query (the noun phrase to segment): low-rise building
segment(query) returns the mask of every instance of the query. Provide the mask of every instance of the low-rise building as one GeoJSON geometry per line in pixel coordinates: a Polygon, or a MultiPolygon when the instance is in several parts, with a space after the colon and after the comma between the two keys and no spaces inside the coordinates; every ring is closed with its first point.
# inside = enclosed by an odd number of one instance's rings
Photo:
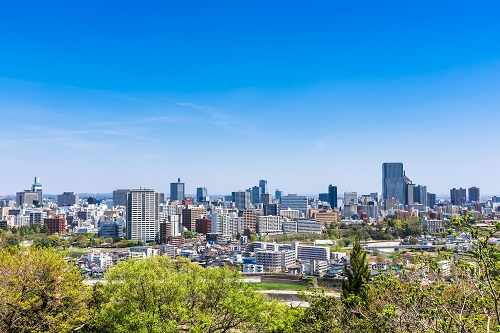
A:
{"type": "Polygon", "coordinates": [[[265,251],[256,251],[256,260],[258,265],[262,265],[266,269],[273,271],[286,271],[287,267],[291,266],[295,264],[295,251],[269,251],[263,250],[265,251]]]}
{"type": "Polygon", "coordinates": [[[130,258],[140,258],[138,259],[154,256],[160,255],[160,251],[158,248],[146,247],[142,247],[139,246],[135,247],[131,247],[126,255],[130,258]]]}
{"type": "Polygon", "coordinates": [[[321,222],[313,220],[302,219],[298,219],[297,222],[297,233],[308,233],[321,234],[322,232],[322,226],[321,222]]]}
{"type": "Polygon", "coordinates": [[[243,267],[243,273],[262,273],[264,272],[264,268],[263,265],[253,264],[244,264],[243,267]]]}

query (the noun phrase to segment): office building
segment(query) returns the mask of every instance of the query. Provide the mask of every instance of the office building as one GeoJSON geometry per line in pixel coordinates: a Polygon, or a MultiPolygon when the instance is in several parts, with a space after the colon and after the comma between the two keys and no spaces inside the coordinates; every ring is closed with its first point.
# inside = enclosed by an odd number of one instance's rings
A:
{"type": "Polygon", "coordinates": [[[279,204],[275,203],[270,203],[272,204],[264,204],[263,207],[264,215],[279,215],[279,204]]]}
{"type": "Polygon", "coordinates": [[[267,180],[259,180],[259,185],[261,193],[261,194],[268,193],[267,180]]]}
{"type": "Polygon", "coordinates": [[[424,206],[425,208],[427,205],[427,188],[426,186],[418,185],[413,188],[413,193],[414,203],[418,203],[424,206]]]}
{"type": "Polygon", "coordinates": [[[432,209],[434,209],[436,202],[436,194],[431,193],[427,193],[427,205],[432,209]]]}
{"type": "Polygon", "coordinates": [[[450,190],[450,196],[451,202],[453,205],[460,206],[465,206],[466,200],[466,189],[458,188],[460,189],[454,188],[450,190]]]}
{"type": "Polygon", "coordinates": [[[308,233],[321,234],[322,232],[322,223],[319,221],[312,220],[306,219],[298,219],[297,222],[297,233],[308,233]]]}
{"type": "Polygon", "coordinates": [[[345,205],[352,204],[356,204],[358,203],[358,199],[357,192],[344,192],[344,200],[343,204],[345,205]]]}
{"type": "Polygon", "coordinates": [[[40,179],[39,177],[35,177],[34,179],[34,183],[32,186],[32,192],[38,194],[38,198],[37,200],[39,204],[42,204],[43,198],[43,188],[41,183],[40,185],[40,179]]]}
{"type": "Polygon", "coordinates": [[[480,202],[480,189],[477,187],[472,187],[468,189],[469,201],[470,202],[476,202],[476,203],[480,202]]]}
{"type": "Polygon", "coordinates": [[[273,203],[272,194],[268,193],[262,193],[260,202],[264,205],[268,205],[273,203]]]}
{"type": "Polygon", "coordinates": [[[262,194],[261,189],[259,186],[255,186],[251,188],[251,203],[255,205],[260,203],[261,195],[262,194]]]}
{"type": "Polygon", "coordinates": [[[185,184],[180,182],[182,181],[178,177],[178,182],[176,183],[171,183],[170,186],[170,200],[173,201],[182,201],[185,197],[185,184]]]}
{"type": "Polygon", "coordinates": [[[136,240],[144,242],[154,242],[159,240],[159,195],[150,189],[141,188],[132,190],[127,194],[126,235],[128,239],[136,240]]]}
{"type": "Polygon", "coordinates": [[[113,206],[117,207],[119,206],[126,207],[127,201],[127,194],[130,193],[130,189],[118,189],[113,191],[113,206]]]}
{"type": "Polygon", "coordinates": [[[337,201],[338,195],[337,190],[337,186],[329,185],[328,188],[328,202],[330,203],[330,207],[333,209],[338,207],[338,203],[337,201]]]}
{"type": "Polygon", "coordinates": [[[63,192],[63,194],[59,195],[58,196],[58,205],[59,207],[68,206],[78,205],[79,203],[79,195],[74,193],[75,192],[63,192]]]}
{"type": "Polygon", "coordinates": [[[166,201],[165,193],[160,192],[159,195],[159,202],[160,204],[164,204],[166,201]]]}
{"type": "Polygon", "coordinates": [[[383,163],[382,168],[382,196],[384,201],[391,199],[396,199],[400,204],[404,205],[406,204],[405,191],[405,176],[403,168],[403,163],[383,163]]]}
{"type": "Polygon", "coordinates": [[[235,207],[240,211],[250,209],[251,205],[250,196],[251,196],[249,192],[245,191],[238,191],[236,192],[232,192],[233,196],[233,202],[235,203],[235,207]]]}
{"type": "Polygon", "coordinates": [[[276,189],[275,192],[275,200],[279,201],[283,195],[283,191],[282,191],[278,189],[276,189]]]}
{"type": "Polygon", "coordinates": [[[197,187],[196,198],[197,202],[208,202],[208,195],[207,188],[205,187],[199,187],[198,189],[197,187]]]}
{"type": "Polygon", "coordinates": [[[328,193],[319,193],[319,197],[318,195],[319,202],[320,201],[324,203],[329,202],[329,198],[328,193]]]}
{"type": "Polygon", "coordinates": [[[29,205],[34,205],[38,203],[39,194],[35,192],[33,192],[29,190],[25,190],[25,191],[16,193],[16,202],[18,206],[29,205]]]}
{"type": "Polygon", "coordinates": [[[407,183],[409,184],[405,184],[405,199],[406,205],[413,205],[415,202],[414,194],[415,194],[414,188],[415,190],[415,185],[411,183],[407,183]]]}
{"type": "Polygon", "coordinates": [[[283,210],[291,209],[292,210],[297,210],[301,212],[304,216],[307,216],[308,206],[308,200],[306,196],[300,196],[296,194],[288,194],[290,195],[282,196],[280,200],[281,208],[283,210]]]}
{"type": "Polygon", "coordinates": [[[104,222],[99,222],[99,226],[98,235],[99,237],[116,239],[115,238],[119,237],[120,233],[119,226],[117,222],[115,221],[108,221],[104,222]]]}

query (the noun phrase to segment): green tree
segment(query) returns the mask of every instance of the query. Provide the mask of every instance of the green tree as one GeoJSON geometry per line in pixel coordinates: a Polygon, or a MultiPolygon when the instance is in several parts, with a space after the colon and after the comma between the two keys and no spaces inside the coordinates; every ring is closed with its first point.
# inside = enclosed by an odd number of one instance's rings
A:
{"type": "Polygon", "coordinates": [[[96,288],[94,295],[96,310],[94,318],[93,332],[137,332],[141,333],[170,332],[214,332],[242,331],[279,332],[282,322],[273,317],[276,313],[286,313],[286,309],[276,301],[271,301],[265,296],[252,290],[249,285],[240,281],[241,277],[237,271],[223,268],[213,269],[205,269],[186,260],[172,261],[164,257],[156,257],[135,261],[121,262],[106,274],[105,283],[96,288]]]}
{"type": "Polygon", "coordinates": [[[1,251],[0,254],[0,331],[17,333],[52,332],[68,332],[82,327],[89,318],[89,311],[87,305],[89,298],[87,287],[83,285],[80,272],[64,261],[62,256],[56,253],[51,249],[21,248],[1,251]]]}
{"type": "Polygon", "coordinates": [[[8,246],[18,246],[20,243],[18,238],[14,236],[7,236],[6,238],[6,242],[8,246]]]}
{"type": "Polygon", "coordinates": [[[47,225],[45,224],[44,224],[40,227],[39,232],[39,233],[43,233],[48,234],[50,233],[47,225]]]}
{"type": "Polygon", "coordinates": [[[310,296],[304,296],[306,300],[310,303],[310,307],[306,308],[303,314],[295,324],[295,332],[312,333],[337,333],[344,332],[341,321],[343,310],[342,303],[338,301],[335,297],[320,295],[312,297],[310,296]]]}
{"type": "Polygon", "coordinates": [[[366,292],[367,285],[370,279],[370,270],[366,258],[367,257],[366,253],[361,246],[359,237],[356,235],[354,242],[353,248],[350,254],[350,268],[346,266],[344,272],[347,278],[342,282],[342,300],[345,304],[356,303],[365,303],[367,299],[366,292]]]}

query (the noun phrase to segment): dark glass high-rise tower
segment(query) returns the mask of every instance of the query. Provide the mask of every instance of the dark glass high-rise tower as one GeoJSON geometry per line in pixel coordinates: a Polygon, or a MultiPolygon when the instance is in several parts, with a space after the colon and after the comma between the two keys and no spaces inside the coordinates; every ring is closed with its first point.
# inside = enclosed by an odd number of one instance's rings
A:
{"type": "Polygon", "coordinates": [[[480,189],[477,187],[472,187],[468,189],[469,201],[470,202],[480,202],[480,189]]]}
{"type": "Polygon", "coordinates": [[[330,203],[330,207],[333,209],[338,207],[337,199],[338,197],[337,190],[337,186],[329,185],[328,188],[328,202],[330,203]]]}
{"type": "Polygon", "coordinates": [[[458,188],[454,188],[450,190],[450,196],[451,202],[453,205],[460,206],[465,206],[466,202],[466,189],[458,188]]]}
{"type": "Polygon", "coordinates": [[[207,200],[208,195],[207,188],[205,187],[200,187],[198,188],[197,189],[197,193],[196,198],[197,202],[204,202],[209,200],[207,200]]]}
{"type": "Polygon", "coordinates": [[[181,182],[179,177],[177,183],[171,183],[170,186],[170,200],[173,201],[182,201],[185,197],[185,184],[181,182]]]}
{"type": "Polygon", "coordinates": [[[403,167],[403,163],[383,163],[382,170],[382,194],[384,200],[391,199],[393,198],[399,200],[400,204],[406,205],[405,194],[405,177],[403,167]]]}
{"type": "Polygon", "coordinates": [[[259,180],[259,186],[261,190],[261,194],[263,194],[268,193],[267,180],[259,180]]]}

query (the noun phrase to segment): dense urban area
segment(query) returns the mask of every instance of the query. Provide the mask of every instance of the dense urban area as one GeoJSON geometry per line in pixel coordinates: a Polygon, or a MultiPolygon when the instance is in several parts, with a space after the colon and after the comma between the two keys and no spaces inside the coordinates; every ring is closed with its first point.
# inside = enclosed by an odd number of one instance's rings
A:
{"type": "Polygon", "coordinates": [[[500,332],[500,302],[499,239],[500,197],[481,197],[477,187],[451,189],[448,197],[429,193],[426,186],[414,184],[405,174],[402,163],[384,163],[382,167],[382,193],[337,192],[336,185],[325,186],[325,192],[313,197],[268,190],[267,180],[260,180],[257,185],[225,196],[209,196],[207,188],[198,187],[195,196],[185,195],[185,185],[180,179],[171,183],[169,196],[151,189],[116,189],[110,194],[88,195],[66,192],[56,196],[45,194],[37,176],[31,188],[0,200],[0,246],[3,250],[0,267],[0,330],[8,332],[61,332],[78,330],[92,332],[244,332],[500,332]]]}

